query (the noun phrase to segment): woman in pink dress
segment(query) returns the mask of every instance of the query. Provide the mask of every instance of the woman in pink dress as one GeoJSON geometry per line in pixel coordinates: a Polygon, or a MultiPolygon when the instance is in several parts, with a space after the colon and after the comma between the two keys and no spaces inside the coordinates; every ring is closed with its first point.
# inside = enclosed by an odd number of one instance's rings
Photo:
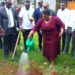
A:
{"type": "Polygon", "coordinates": [[[62,36],[64,29],[64,25],[60,19],[58,17],[54,16],[50,16],[50,11],[51,10],[47,9],[43,11],[42,16],[42,17],[37,23],[34,27],[29,34],[28,38],[30,38],[33,34],[36,30],[37,31],[40,27],[42,31],[43,41],[43,54],[51,63],[52,64],[56,63],[55,62],[55,58],[56,59],[58,54],[60,54],[60,37],[62,36]]]}

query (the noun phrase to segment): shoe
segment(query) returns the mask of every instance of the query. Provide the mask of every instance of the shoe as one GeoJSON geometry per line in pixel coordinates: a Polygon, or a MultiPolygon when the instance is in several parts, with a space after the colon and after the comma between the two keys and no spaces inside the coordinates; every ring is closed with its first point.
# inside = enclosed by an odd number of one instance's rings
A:
{"type": "Polygon", "coordinates": [[[4,60],[8,60],[8,55],[4,55],[4,60]]]}

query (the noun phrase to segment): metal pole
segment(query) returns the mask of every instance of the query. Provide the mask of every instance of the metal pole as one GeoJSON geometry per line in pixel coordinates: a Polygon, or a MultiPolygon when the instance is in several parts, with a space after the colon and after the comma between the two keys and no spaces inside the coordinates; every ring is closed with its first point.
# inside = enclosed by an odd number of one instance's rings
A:
{"type": "Polygon", "coordinates": [[[36,0],[34,0],[34,8],[36,8],[36,0]]]}

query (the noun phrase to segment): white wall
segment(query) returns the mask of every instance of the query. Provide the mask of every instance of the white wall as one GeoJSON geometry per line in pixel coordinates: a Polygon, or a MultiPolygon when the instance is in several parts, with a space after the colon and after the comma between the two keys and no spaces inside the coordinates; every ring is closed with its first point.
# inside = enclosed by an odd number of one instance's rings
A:
{"type": "Polygon", "coordinates": [[[44,0],[44,2],[48,2],[49,4],[50,9],[56,10],[56,0],[44,0]]]}

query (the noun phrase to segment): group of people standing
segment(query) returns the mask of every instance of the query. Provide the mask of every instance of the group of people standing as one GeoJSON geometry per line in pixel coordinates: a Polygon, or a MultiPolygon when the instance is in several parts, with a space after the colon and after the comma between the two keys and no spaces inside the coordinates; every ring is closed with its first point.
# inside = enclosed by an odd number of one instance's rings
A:
{"type": "Polygon", "coordinates": [[[72,38],[72,43],[71,56],[74,57],[75,49],[75,9],[70,10],[67,8],[66,7],[66,3],[62,2],[60,4],[60,8],[57,12],[57,16],[61,19],[65,26],[64,32],[62,38],[62,51],[63,51],[67,54],[68,54],[70,47],[70,43],[72,38]]]}
{"type": "Polygon", "coordinates": [[[49,8],[49,4],[48,3],[44,3],[41,1],[38,3],[39,7],[35,9],[34,14],[33,16],[35,21],[35,25],[29,34],[28,36],[29,40],[30,38],[34,33],[36,31],[38,31],[39,41],[39,48],[41,51],[41,47],[43,50],[43,56],[45,56],[50,63],[51,61],[51,64],[54,64],[57,57],[60,53],[60,39],[63,34],[64,30],[64,24],[56,15],[55,11],[53,11],[53,10],[49,8]],[[43,42],[43,46],[42,46],[42,42],[43,42]]]}
{"type": "MultiPolygon", "coordinates": [[[[33,37],[34,32],[37,31],[38,35],[38,42],[39,50],[42,50],[43,48],[43,55],[52,63],[50,64],[54,64],[57,57],[60,53],[60,39],[62,36],[62,51],[66,50],[65,51],[67,55],[69,49],[69,45],[71,37],[72,35],[72,56],[74,56],[74,50],[75,46],[74,48],[75,42],[74,43],[75,37],[74,35],[75,31],[74,26],[75,28],[74,23],[74,17],[73,15],[75,11],[70,11],[69,9],[65,8],[65,4],[66,3],[62,2],[60,4],[61,9],[58,10],[57,15],[56,12],[49,8],[49,4],[48,3],[44,3],[44,2],[40,0],[38,3],[38,8],[34,9],[31,5],[30,1],[29,0],[25,0],[25,5],[21,8],[17,9],[13,7],[12,6],[12,1],[10,0],[6,0],[5,6],[4,7],[0,9],[0,27],[4,32],[5,33],[3,37],[4,39],[4,57],[6,60],[9,56],[9,53],[12,52],[13,52],[17,37],[18,31],[17,33],[17,29],[19,29],[23,32],[24,42],[25,43],[28,37],[29,40],[32,36],[33,37]],[[72,15],[70,14],[69,16],[69,13],[72,13],[72,15]],[[43,47],[42,45],[43,42],[43,47]]],[[[27,49],[26,44],[25,45],[25,49],[27,49]]]]}

